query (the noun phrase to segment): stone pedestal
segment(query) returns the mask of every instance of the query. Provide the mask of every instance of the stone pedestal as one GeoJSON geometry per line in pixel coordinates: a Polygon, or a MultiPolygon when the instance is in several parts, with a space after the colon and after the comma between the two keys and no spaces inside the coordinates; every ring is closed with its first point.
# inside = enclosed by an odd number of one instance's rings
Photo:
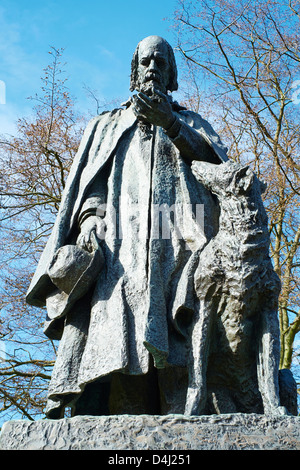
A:
{"type": "Polygon", "coordinates": [[[180,415],[156,416],[145,415],[133,416],[129,415],[109,416],[80,416],[58,420],[40,420],[33,422],[25,420],[9,421],[3,426],[0,438],[0,450],[7,450],[132,450],[188,451],[193,450],[300,450],[300,417],[285,416],[275,417],[253,414],[230,414],[193,417],[187,417],[180,415]]]}

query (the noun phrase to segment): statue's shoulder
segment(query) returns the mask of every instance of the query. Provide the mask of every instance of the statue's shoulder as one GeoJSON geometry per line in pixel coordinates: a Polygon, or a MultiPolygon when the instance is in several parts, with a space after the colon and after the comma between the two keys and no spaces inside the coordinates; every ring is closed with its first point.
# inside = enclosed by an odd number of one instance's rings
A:
{"type": "Polygon", "coordinates": [[[85,134],[89,133],[90,132],[96,127],[97,127],[98,123],[102,120],[105,114],[109,114],[107,113],[109,112],[105,111],[104,112],[91,118],[88,122],[85,128],[85,134]]]}
{"type": "Polygon", "coordinates": [[[209,132],[215,134],[215,132],[211,124],[197,112],[185,109],[179,111],[179,116],[189,124],[193,127],[197,129],[204,129],[209,132]]]}
{"type": "Polygon", "coordinates": [[[88,122],[85,128],[85,134],[88,135],[95,132],[99,125],[105,125],[106,122],[110,122],[119,118],[124,110],[120,108],[115,108],[117,109],[103,111],[103,112],[91,118],[88,122]]]}
{"type": "Polygon", "coordinates": [[[127,109],[121,107],[119,108],[115,108],[111,110],[108,110],[104,111],[97,116],[95,118],[97,122],[99,122],[105,120],[117,120],[122,117],[126,114],[127,109]]]}
{"type": "Polygon", "coordinates": [[[205,122],[205,119],[198,113],[194,111],[186,109],[187,108],[182,108],[177,111],[177,112],[181,117],[187,119],[185,120],[190,120],[196,122],[205,122]]]}
{"type": "Polygon", "coordinates": [[[177,111],[177,115],[178,115],[180,119],[190,126],[197,130],[203,129],[203,128],[207,130],[212,131],[212,126],[198,113],[197,112],[185,109],[181,109],[177,111]]]}
{"type": "Polygon", "coordinates": [[[108,118],[110,118],[117,114],[119,114],[122,109],[120,108],[115,108],[117,109],[110,110],[106,110],[102,112],[93,118],[92,118],[90,122],[92,122],[96,123],[108,118]]]}
{"type": "Polygon", "coordinates": [[[178,111],[179,117],[187,124],[191,127],[197,131],[209,141],[211,145],[215,145],[216,152],[224,162],[228,160],[227,154],[228,148],[222,142],[220,137],[211,124],[197,112],[185,109],[178,111]]]}

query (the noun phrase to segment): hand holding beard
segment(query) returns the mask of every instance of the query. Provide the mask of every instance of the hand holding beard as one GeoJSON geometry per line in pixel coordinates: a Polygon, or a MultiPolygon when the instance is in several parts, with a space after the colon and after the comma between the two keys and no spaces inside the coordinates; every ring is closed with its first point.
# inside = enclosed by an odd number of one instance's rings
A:
{"type": "Polygon", "coordinates": [[[133,109],[138,119],[166,129],[170,128],[176,119],[170,102],[167,95],[156,89],[152,85],[148,85],[148,87],[143,87],[143,91],[137,93],[139,94],[133,96],[133,109]]]}

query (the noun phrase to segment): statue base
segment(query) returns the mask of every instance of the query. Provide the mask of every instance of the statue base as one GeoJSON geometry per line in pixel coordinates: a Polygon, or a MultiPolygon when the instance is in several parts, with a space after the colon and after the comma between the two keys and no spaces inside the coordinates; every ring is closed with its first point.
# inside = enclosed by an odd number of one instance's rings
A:
{"type": "Polygon", "coordinates": [[[24,420],[8,421],[3,426],[0,438],[0,450],[140,450],[186,451],[199,450],[300,450],[300,417],[290,416],[270,416],[254,414],[239,414],[234,414],[186,417],[182,415],[173,415],[161,416],[143,415],[93,416],[79,416],[57,420],[46,420],[30,421],[24,420]]]}

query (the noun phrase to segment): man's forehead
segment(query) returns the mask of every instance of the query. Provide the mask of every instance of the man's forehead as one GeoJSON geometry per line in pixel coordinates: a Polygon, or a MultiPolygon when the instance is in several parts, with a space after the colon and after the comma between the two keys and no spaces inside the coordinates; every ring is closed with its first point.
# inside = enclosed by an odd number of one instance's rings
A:
{"type": "Polygon", "coordinates": [[[152,54],[166,56],[167,54],[167,47],[166,43],[162,40],[158,38],[147,38],[140,43],[139,48],[139,56],[147,56],[152,54]]]}

